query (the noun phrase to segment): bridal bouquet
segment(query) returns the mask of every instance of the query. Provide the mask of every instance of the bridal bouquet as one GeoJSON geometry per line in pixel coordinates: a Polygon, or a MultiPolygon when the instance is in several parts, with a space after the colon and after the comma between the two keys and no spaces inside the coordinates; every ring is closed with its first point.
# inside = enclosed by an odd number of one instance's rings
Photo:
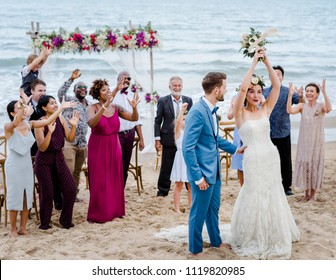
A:
{"type": "Polygon", "coordinates": [[[277,33],[277,29],[269,29],[262,33],[260,31],[256,31],[255,29],[251,27],[250,29],[250,33],[248,34],[243,34],[242,39],[240,42],[241,43],[241,47],[239,51],[243,51],[244,57],[248,56],[249,57],[253,58],[256,49],[258,48],[262,48],[266,51],[265,45],[271,43],[270,41],[266,40],[266,37],[277,33]]]}
{"type": "Polygon", "coordinates": [[[156,104],[158,100],[160,97],[157,92],[156,90],[154,91],[152,92],[154,93],[146,93],[145,95],[145,99],[146,103],[156,104]]]}

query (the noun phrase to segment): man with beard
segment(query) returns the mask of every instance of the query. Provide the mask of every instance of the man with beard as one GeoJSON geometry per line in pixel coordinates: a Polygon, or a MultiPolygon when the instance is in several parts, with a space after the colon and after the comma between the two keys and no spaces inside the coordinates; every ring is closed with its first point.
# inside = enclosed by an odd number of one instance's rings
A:
{"type": "Polygon", "coordinates": [[[177,76],[174,76],[170,78],[169,84],[170,94],[159,99],[157,105],[157,112],[154,123],[155,147],[157,151],[162,151],[162,156],[160,172],[158,182],[158,188],[157,197],[164,197],[168,195],[171,183],[170,178],[172,167],[177,149],[175,144],[174,135],[175,120],[179,114],[182,103],[188,103],[187,111],[188,109],[189,111],[193,103],[192,98],[182,95],[183,82],[181,78],[177,76]]]}
{"type": "Polygon", "coordinates": [[[246,147],[238,148],[229,142],[222,138],[219,134],[217,111],[217,102],[224,101],[224,96],[226,92],[226,74],[219,72],[210,72],[203,78],[202,85],[205,95],[193,107],[187,115],[186,122],[182,144],[182,150],[187,169],[187,174],[192,190],[192,204],[189,216],[189,251],[195,255],[200,254],[203,250],[202,230],[205,222],[206,224],[211,246],[214,247],[229,247],[229,245],[222,243],[219,230],[218,216],[220,205],[221,181],[221,172],[220,157],[218,148],[231,154],[242,153],[246,147]]]}
{"type": "MultiPolygon", "coordinates": [[[[71,119],[73,114],[74,110],[79,112],[79,121],[77,126],[75,140],[71,143],[66,141],[63,149],[64,157],[72,175],[77,187],[77,195],[79,190],[78,188],[80,179],[80,174],[83,164],[86,159],[87,155],[87,139],[86,137],[88,129],[87,110],[89,103],[86,98],[87,92],[87,86],[82,82],[77,82],[74,86],[74,90],[75,96],[69,96],[66,94],[74,80],[81,76],[79,69],[75,69],[72,73],[71,77],[65,82],[58,92],[58,96],[60,103],[64,97],[66,101],[76,101],[76,106],[72,108],[68,108],[63,111],[63,116],[67,119],[71,119]]],[[[76,196],[76,202],[82,201],[76,196]]]]}
{"type": "MultiPolygon", "coordinates": [[[[132,122],[119,117],[120,123],[120,127],[118,135],[122,150],[123,165],[124,183],[124,188],[125,188],[128,175],[128,171],[132,155],[135,132],[136,132],[139,138],[139,149],[141,152],[144,148],[144,141],[141,127],[142,125],[141,121],[132,122]]],[[[113,100],[112,104],[118,105],[122,107],[129,112],[133,113],[133,109],[128,100],[132,100],[135,93],[130,90],[128,90],[130,85],[131,79],[130,75],[127,71],[123,71],[119,73],[117,80],[118,84],[122,80],[124,80],[123,88],[116,94],[113,100]]]]}

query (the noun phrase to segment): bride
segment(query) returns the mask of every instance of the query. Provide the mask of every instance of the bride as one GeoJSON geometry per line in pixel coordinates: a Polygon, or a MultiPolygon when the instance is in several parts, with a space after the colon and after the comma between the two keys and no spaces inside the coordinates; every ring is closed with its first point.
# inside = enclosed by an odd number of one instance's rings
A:
{"type": "Polygon", "coordinates": [[[235,104],[234,111],[236,123],[239,129],[239,134],[243,142],[247,147],[244,154],[243,166],[244,172],[244,184],[238,195],[234,208],[231,222],[232,248],[238,255],[255,257],[261,259],[283,258],[288,259],[291,255],[292,242],[299,240],[300,234],[295,222],[282,187],[279,153],[270,140],[270,132],[269,117],[279,96],[280,82],[264,50],[260,49],[255,52],[251,66],[245,75],[241,84],[239,93],[235,104]],[[260,59],[267,68],[272,85],[272,90],[268,98],[262,106],[258,106],[262,97],[262,89],[263,83],[261,79],[252,75],[260,59]]]}
{"type": "MultiPolygon", "coordinates": [[[[247,147],[244,153],[243,165],[244,175],[244,184],[241,189],[236,200],[230,225],[221,225],[220,228],[222,240],[231,245],[234,252],[241,256],[248,256],[260,259],[289,259],[291,255],[292,243],[300,239],[300,235],[283,190],[280,167],[280,160],[278,151],[270,139],[270,130],[269,117],[279,96],[280,82],[263,49],[258,49],[255,54],[251,65],[243,79],[235,104],[234,111],[236,123],[239,129],[239,134],[242,141],[247,147]],[[267,100],[260,106],[259,104],[262,98],[262,90],[263,82],[259,77],[252,75],[260,59],[266,65],[272,85],[272,90],[267,100]]],[[[171,229],[163,229],[155,236],[168,239],[173,242],[185,242],[187,235],[187,226],[179,226],[171,229]]]]}

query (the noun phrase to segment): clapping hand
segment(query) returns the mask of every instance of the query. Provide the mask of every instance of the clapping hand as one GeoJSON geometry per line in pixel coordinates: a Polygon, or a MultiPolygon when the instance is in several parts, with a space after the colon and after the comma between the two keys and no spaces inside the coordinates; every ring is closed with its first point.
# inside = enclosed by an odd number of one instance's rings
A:
{"type": "Polygon", "coordinates": [[[188,106],[188,103],[183,103],[181,106],[181,110],[183,113],[183,115],[186,111],[188,106]]]}
{"type": "Polygon", "coordinates": [[[61,104],[61,108],[62,110],[67,108],[71,108],[76,106],[76,102],[74,101],[65,101],[65,99],[63,96],[61,104]]]}
{"type": "Polygon", "coordinates": [[[24,103],[24,104],[28,104],[30,101],[32,97],[32,94],[29,98],[24,91],[24,89],[22,88],[19,89],[19,94],[22,99],[24,103]]]}
{"type": "Polygon", "coordinates": [[[294,93],[294,87],[292,82],[290,82],[289,85],[289,96],[292,96],[294,93]]]}
{"type": "Polygon", "coordinates": [[[295,89],[295,93],[296,91],[298,95],[301,99],[303,96],[303,89],[304,91],[303,86],[302,86],[298,89],[297,87],[293,88],[295,89]]]}
{"type": "Polygon", "coordinates": [[[326,79],[323,79],[322,81],[322,85],[318,84],[319,87],[323,94],[327,93],[326,92],[326,79]]]}
{"type": "Polygon", "coordinates": [[[72,73],[71,77],[69,78],[73,81],[81,76],[80,69],[75,69],[72,73]]]}
{"type": "Polygon", "coordinates": [[[122,89],[127,87],[127,86],[125,87],[125,83],[128,77],[125,77],[118,82],[116,87],[117,91],[123,90],[122,89]]]}
{"type": "Polygon", "coordinates": [[[48,129],[51,134],[54,132],[56,126],[56,122],[54,122],[48,125],[48,129]]]}
{"type": "Polygon", "coordinates": [[[42,52],[45,57],[46,57],[52,54],[53,49],[52,46],[49,45],[47,46],[42,45],[42,52]]]}
{"type": "Polygon", "coordinates": [[[69,119],[69,123],[71,126],[75,126],[76,127],[79,121],[79,112],[76,110],[74,110],[72,116],[72,117],[73,118],[69,119]]]}
{"type": "Polygon", "coordinates": [[[132,107],[133,109],[136,108],[136,107],[139,103],[140,102],[139,95],[136,93],[135,92],[133,99],[131,100],[127,99],[129,103],[132,107]]]}
{"type": "Polygon", "coordinates": [[[30,117],[34,111],[34,110],[31,104],[28,104],[24,110],[25,114],[26,117],[30,117]]]}

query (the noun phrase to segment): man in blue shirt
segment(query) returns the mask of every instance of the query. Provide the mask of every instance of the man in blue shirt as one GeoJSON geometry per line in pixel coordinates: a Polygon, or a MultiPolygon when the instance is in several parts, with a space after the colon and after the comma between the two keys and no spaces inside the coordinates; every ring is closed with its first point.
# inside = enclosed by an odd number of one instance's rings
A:
{"type": "MultiPolygon", "coordinates": [[[[271,137],[272,142],[277,148],[279,152],[280,156],[281,168],[282,182],[286,195],[294,195],[291,188],[292,182],[292,171],[291,148],[291,141],[290,134],[291,130],[290,117],[286,110],[289,88],[281,85],[280,91],[279,97],[270,117],[271,137]]],[[[292,104],[297,104],[300,102],[304,102],[303,91],[302,86],[297,92],[293,94],[292,100],[292,104]]],[[[281,84],[284,78],[284,69],[280,66],[273,66],[279,78],[281,84]]],[[[263,89],[263,96],[267,99],[271,91],[271,87],[263,89]]]]}

